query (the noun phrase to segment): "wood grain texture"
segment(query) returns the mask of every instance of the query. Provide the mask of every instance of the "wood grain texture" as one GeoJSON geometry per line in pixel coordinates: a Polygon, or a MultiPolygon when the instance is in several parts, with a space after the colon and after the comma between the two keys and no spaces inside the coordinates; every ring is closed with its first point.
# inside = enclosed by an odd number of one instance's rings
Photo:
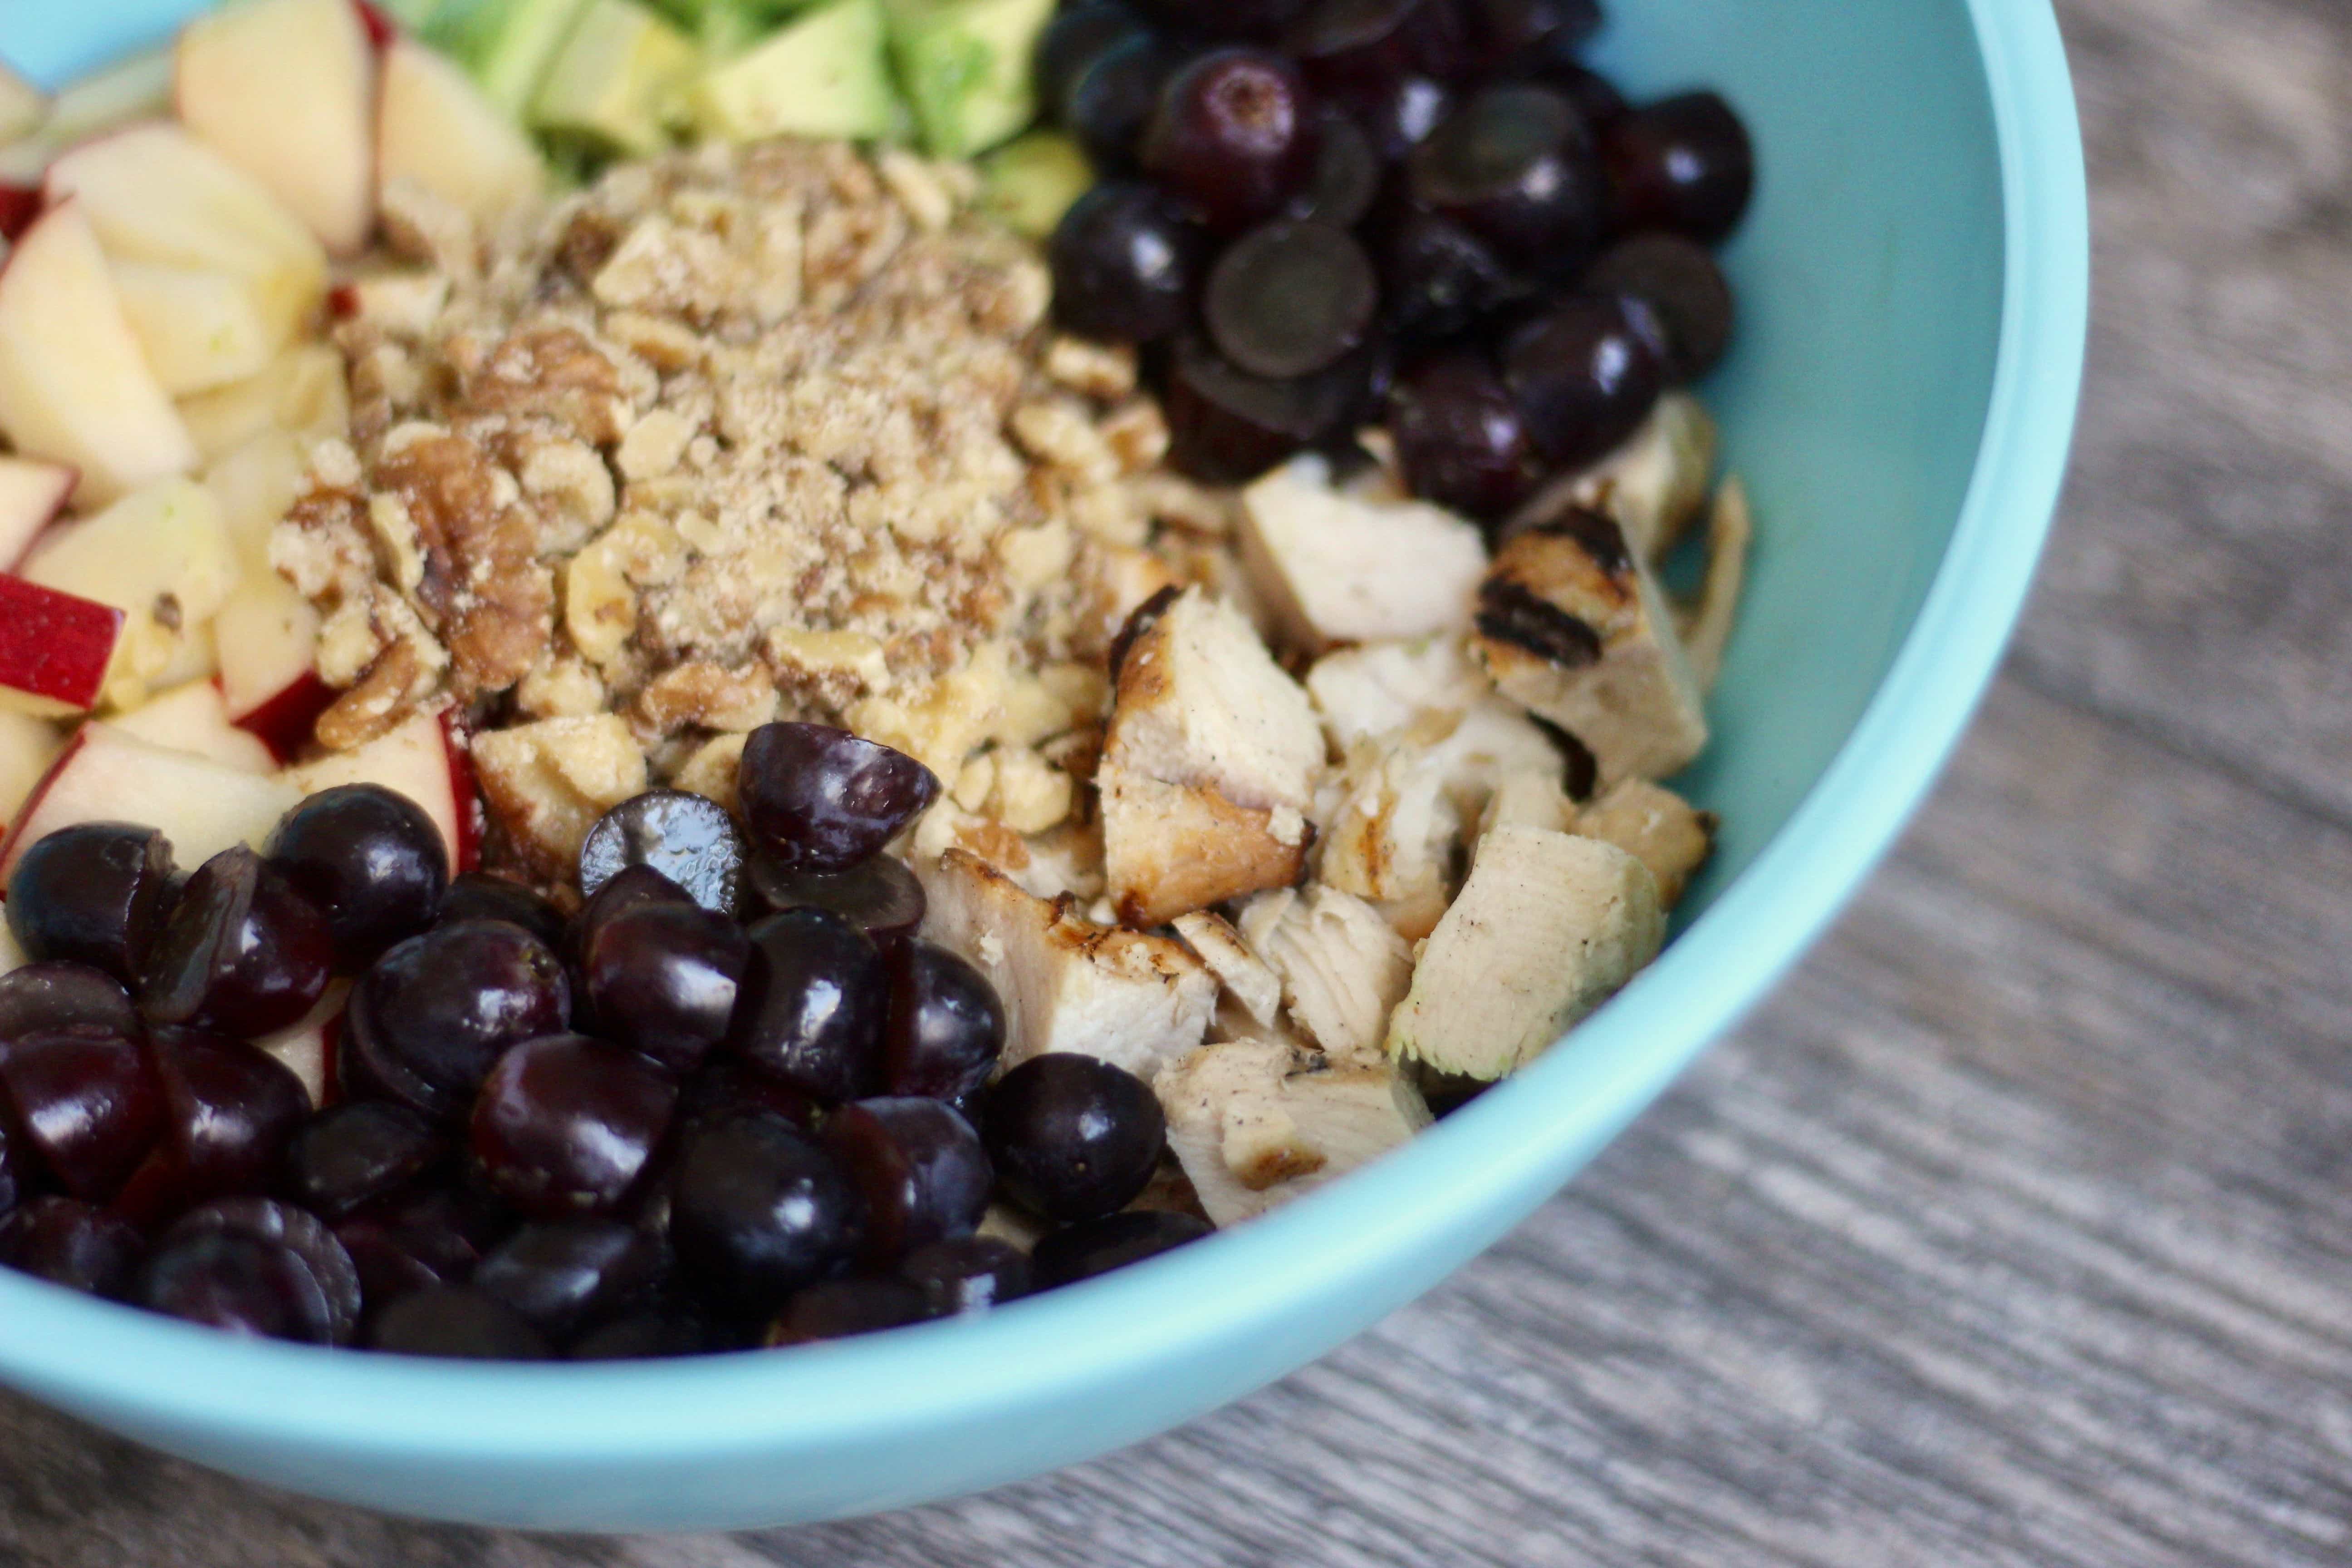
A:
{"type": "Polygon", "coordinates": [[[408,1524],[269,1494],[143,1453],[17,1400],[0,1399],[0,1563],[640,1568],[1274,1568],[1585,1564],[2312,1568],[2352,1561],[2352,9],[2338,0],[2066,0],[2097,193],[2098,298],[2090,396],[2069,504],[2017,654],[1948,780],[1851,914],[1772,1001],[1561,1196],[1457,1280],[1325,1362],[1220,1415],[1116,1458],[962,1503],[831,1527],[728,1539],[571,1542],[408,1524]]]}

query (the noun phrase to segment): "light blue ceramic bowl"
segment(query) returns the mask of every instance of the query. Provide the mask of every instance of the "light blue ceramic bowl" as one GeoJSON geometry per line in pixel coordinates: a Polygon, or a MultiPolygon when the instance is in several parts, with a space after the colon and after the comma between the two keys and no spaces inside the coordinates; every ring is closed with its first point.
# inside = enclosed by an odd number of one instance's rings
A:
{"type": "MultiPolygon", "coordinates": [[[[1759,202],[1729,255],[1746,317],[1738,350],[1709,390],[1761,518],[1751,587],[1716,706],[1719,735],[1691,785],[1725,819],[1721,850],[1666,955],[1564,1047],[1379,1165],[1259,1223],[1107,1279],[971,1320],[821,1348],[641,1365],[476,1367],[243,1342],[0,1274],[0,1379],[95,1422],[210,1465],[300,1491],[440,1518],[595,1531],[745,1527],[890,1508],[1005,1482],[1135,1441],[1250,1391],[1328,1350],[1459,1268],[1556,1190],[1766,989],[1853,889],[1914,806],[1969,717],[2017,614],[2058,492],[2075,403],[2086,321],[2087,217],[2077,130],[2059,33],[2045,0],[1616,0],[1601,60],[1638,93],[1718,83],[1752,122],[1763,168],[1759,202]]],[[[0,8],[0,57],[56,80],[158,37],[196,0],[14,0],[0,8]]]]}

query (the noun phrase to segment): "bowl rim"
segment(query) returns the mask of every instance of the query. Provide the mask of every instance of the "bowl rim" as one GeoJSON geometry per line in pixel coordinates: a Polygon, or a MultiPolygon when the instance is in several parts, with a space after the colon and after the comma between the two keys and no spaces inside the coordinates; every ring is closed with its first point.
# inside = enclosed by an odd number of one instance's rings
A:
{"type": "Polygon", "coordinates": [[[2076,110],[2060,31],[2048,0],[1969,0],[1997,136],[2005,227],[2001,322],[1983,436],[1960,515],[1919,612],[1861,719],[1786,824],[1664,957],[1579,1032],[1574,1051],[1556,1051],[1379,1163],[1261,1220],[1129,1270],[993,1313],[767,1357],[755,1352],[658,1363],[541,1365],[418,1362],[234,1339],[0,1271],[0,1379],[76,1407],[273,1448],[308,1442],[336,1449],[554,1463],[654,1456],[687,1461],[922,1429],[1052,1397],[1268,1330],[1303,1303],[1349,1290],[1422,1237],[1521,1191],[1556,1188],[1745,1013],[1825,926],[1916,808],[1974,712],[2020,612],[2061,490],[2082,376],[2089,306],[2089,216],[2076,110]]]}

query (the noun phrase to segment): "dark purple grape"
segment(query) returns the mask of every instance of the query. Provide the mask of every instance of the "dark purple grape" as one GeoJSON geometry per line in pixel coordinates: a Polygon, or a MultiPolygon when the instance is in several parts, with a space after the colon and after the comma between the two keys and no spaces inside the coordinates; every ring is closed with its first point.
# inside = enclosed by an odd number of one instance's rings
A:
{"type": "Polygon", "coordinates": [[[150,1226],[211,1199],[262,1194],[269,1186],[291,1139],[310,1110],[308,1091],[294,1072],[271,1056],[235,1038],[163,1026],[150,1035],[150,1053],[166,1108],[162,1131],[152,1152],[118,1194],[115,1206],[129,1218],[150,1226]]]}
{"type": "Polygon", "coordinates": [[[1663,330],[1667,381],[1679,384],[1696,380],[1719,363],[1730,342],[1736,306],[1730,286],[1711,254],[1704,247],[1675,235],[1654,233],[1635,236],[1613,246],[1593,263],[1580,284],[1581,292],[1626,295],[1646,305],[1663,330]]]}
{"type": "Polygon", "coordinates": [[[142,1010],[159,1023],[204,1026],[247,1039],[270,1034],[300,1021],[320,1000],[332,973],[333,946],[326,916],[278,869],[248,848],[238,845],[212,857],[194,873],[148,954],[140,992],[142,1010]]]}
{"type": "Polygon", "coordinates": [[[1457,223],[1402,199],[1391,199],[1378,216],[1372,252],[1381,279],[1384,317],[1392,334],[1406,345],[1434,345],[1457,336],[1522,289],[1522,286],[1488,245],[1457,223]]]}
{"type": "Polygon", "coordinates": [[[532,1361],[551,1359],[555,1352],[537,1330],[515,1310],[481,1291],[460,1286],[438,1285],[414,1290],[394,1300],[376,1318],[368,1342],[374,1350],[406,1355],[465,1359],[532,1361]]]}
{"type": "Polygon", "coordinates": [[[748,883],[756,901],[772,913],[793,909],[813,908],[832,910],[885,947],[912,934],[926,914],[927,900],[921,883],[903,860],[881,854],[846,871],[829,873],[783,870],[763,857],[755,857],[748,871],[748,883]]]}
{"type": "Polygon", "coordinates": [[[767,1330],[762,1343],[772,1348],[805,1344],[883,1331],[923,1321],[929,1314],[922,1294],[909,1284],[889,1279],[859,1279],[819,1282],[794,1293],[767,1330]]]}
{"type": "Polygon", "coordinates": [[[625,868],[642,865],[662,873],[702,907],[730,917],[737,911],[745,845],[730,814],[715,801],[688,792],[663,789],[639,795],[605,812],[583,840],[579,867],[581,890],[591,897],[625,868]]]}
{"type": "Polygon", "coordinates": [[[467,921],[496,920],[520,926],[555,951],[564,950],[567,928],[563,915],[547,900],[519,883],[486,873],[467,872],[454,879],[443,901],[436,923],[446,924],[467,921]]]}
{"type": "Polygon", "coordinates": [[[512,1213],[494,1199],[468,1189],[447,1187],[409,1191],[363,1206],[341,1221],[334,1230],[357,1268],[366,1300],[373,1310],[415,1289],[436,1284],[460,1283],[468,1278],[483,1254],[514,1230],[512,1213]]]}
{"type": "Polygon", "coordinates": [[[1086,72],[1110,49],[1131,39],[1150,35],[1152,29],[1132,8],[1115,0],[1093,0],[1063,8],[1040,33],[1034,55],[1033,72],[1037,100],[1046,119],[1065,125],[1069,96],[1086,72]]]}
{"type": "Polygon", "coordinates": [[[1752,196],[1755,174],[1752,144],[1741,119],[1718,94],[1698,90],[1645,105],[1612,121],[1601,135],[1600,159],[1606,174],[1609,218],[1614,233],[1665,228],[1707,245],[1720,243],[1738,226],[1752,196]]]}
{"type": "Polygon", "coordinates": [[[1324,224],[1285,220],[1254,229],[1229,247],[1211,271],[1204,300],[1204,319],[1211,338],[1226,359],[1248,374],[1273,378],[1302,377],[1326,369],[1361,344],[1372,322],[1379,289],[1371,263],[1352,235],[1324,224]]]}
{"type": "Polygon", "coordinates": [[[1123,176],[1136,168],[1144,134],[1165,82],[1190,59],[1193,48],[1144,27],[1109,41],[1063,79],[1066,84],[1050,100],[1059,123],[1079,144],[1095,168],[1106,175],[1123,176]]]}
{"type": "Polygon", "coordinates": [[[143,1024],[124,985],[101,970],[73,962],[52,961],[30,963],[0,975],[0,1044],[26,1034],[79,1028],[130,1037],[139,1035],[143,1024]]]}
{"type": "Polygon", "coordinates": [[[1541,477],[1540,459],[1529,439],[1517,403],[1486,357],[1465,351],[1438,356],[1402,375],[1391,395],[1389,426],[1406,482],[1413,494],[1467,516],[1489,522],[1506,517],[1531,494],[1541,477]]]}
{"type": "Polygon", "coordinates": [[[519,926],[498,921],[448,923],[396,945],[354,987],[341,1039],[337,1060],[347,1093],[399,1100],[436,1118],[453,1119],[467,1112],[482,1080],[506,1048],[522,1040],[561,1033],[570,1022],[571,993],[563,964],[553,951],[519,926]]]}
{"type": "Polygon", "coordinates": [[[1360,125],[1348,113],[1327,107],[1318,114],[1317,155],[1314,169],[1290,202],[1286,216],[1350,229],[1370,210],[1385,174],[1381,157],[1360,125]]]}
{"type": "Polygon", "coordinates": [[[651,1062],[623,1047],[576,1035],[558,1035],[518,1044],[504,1054],[482,1085],[471,1119],[471,1151],[487,1186],[529,1218],[548,1220],[612,1213],[625,1201],[645,1175],[670,1122],[677,1090],[651,1062]]]}
{"type": "Polygon", "coordinates": [[[1503,375],[1527,422],[1528,435],[1548,458],[1562,468],[1580,468],[1607,455],[1635,431],[1654,407],[1664,385],[1664,366],[1654,320],[1620,296],[1576,295],[1557,301],[1545,313],[1521,325],[1505,339],[1502,354],[1503,375]]]}
{"type": "Polygon", "coordinates": [[[362,1305],[360,1281],[349,1256],[334,1235],[316,1217],[299,1208],[265,1198],[241,1197],[214,1201],[189,1211],[169,1229],[142,1275],[141,1305],[242,1331],[335,1345],[352,1342],[362,1305]]]}
{"type": "Polygon", "coordinates": [[[631,1047],[672,1071],[688,1071],[726,1036],[751,954],[750,940],[731,920],[691,903],[641,907],[599,923],[583,952],[583,989],[598,1031],[631,1047]]]}
{"type": "Polygon", "coordinates": [[[788,721],[761,726],[748,738],[740,765],[739,788],[744,812],[761,852],[781,869],[835,872],[848,869],[877,854],[938,798],[940,782],[928,768],[908,755],[835,727],[788,721]]]}
{"type": "Polygon", "coordinates": [[[882,1038],[886,1085],[893,1096],[927,1096],[965,1110],[995,1066],[1006,1038],[1006,1018],[1003,1002],[986,977],[961,955],[935,943],[915,940],[891,960],[888,1013],[882,1038]]]}
{"type": "Polygon", "coordinates": [[[1470,31],[1481,68],[1489,73],[1543,67],[1555,62],[1573,62],[1577,54],[1600,29],[1603,18],[1598,0],[1470,0],[1467,8],[1470,31]]]}
{"type": "Polygon", "coordinates": [[[778,1310],[793,1292],[843,1268],[858,1250],[864,1226],[863,1202],[856,1184],[830,1153],[781,1118],[760,1111],[727,1117],[699,1130],[685,1142],[672,1173],[670,1238],[679,1267],[715,1300],[742,1316],[765,1317],[778,1310]]]}
{"type": "Polygon", "coordinates": [[[68,1194],[92,1203],[108,1202],[144,1158],[163,1125],[165,1108],[160,1086],[140,1044],[124,1035],[75,1029],[32,1033],[8,1042],[0,1052],[0,1085],[29,1151],[68,1194]]]}
{"type": "Polygon", "coordinates": [[[1213,231],[1231,235],[1274,216],[1306,184],[1316,165],[1318,121],[1297,68],[1282,56],[1257,47],[1222,47],[1199,56],[1166,80],[1143,138],[1142,167],[1173,195],[1195,207],[1213,231]]]}
{"type": "Polygon", "coordinates": [[[708,1061],[683,1087],[674,1121],[682,1131],[712,1123],[738,1110],[761,1110],[776,1114],[801,1131],[814,1133],[822,1118],[821,1106],[813,1095],[737,1059],[723,1058],[708,1061]]]}
{"type": "Polygon", "coordinates": [[[5,1094],[0,1094],[0,1217],[4,1217],[33,1194],[37,1176],[32,1155],[26,1144],[25,1135],[13,1125],[13,1114],[6,1105],[5,1094]]]}
{"type": "Polygon", "coordinates": [[[338,973],[357,973],[395,942],[426,930],[439,916],[451,875],[447,847],[438,826],[418,804],[382,785],[361,784],[333,787],[307,797],[282,818],[268,848],[268,860],[327,918],[338,973]]]}
{"type": "Polygon", "coordinates": [[[0,1220],[0,1263],[57,1285],[112,1300],[128,1295],[145,1244],[136,1227],[102,1209],[73,1198],[51,1195],[36,1198],[0,1220]]]}
{"type": "Polygon", "coordinates": [[[1629,112],[1630,107],[1614,85],[1601,74],[1572,61],[1548,60],[1538,63],[1532,71],[1535,79],[1560,93],[1575,110],[1597,144],[1610,126],[1629,112]]]}
{"type": "Polygon", "coordinates": [[[887,1268],[914,1247],[971,1236],[987,1207],[993,1175],[978,1134],[959,1112],[936,1100],[901,1097],[868,1100],[842,1106],[826,1118],[821,1140],[860,1186],[868,1219],[860,1262],[872,1268],[887,1268]]]}
{"type": "Polygon", "coordinates": [[[752,958],[740,987],[728,1047],[740,1059],[824,1101],[866,1098],[879,1089],[882,1075],[880,1035],[887,1009],[886,978],[881,955],[874,943],[830,911],[803,908],[766,918],[751,928],[752,958]]]}
{"type": "Polygon", "coordinates": [[[897,1275],[920,1291],[929,1316],[941,1317],[990,1309],[1028,1293],[1031,1273],[1029,1258],[1016,1247],[998,1237],[975,1236],[928,1244],[909,1253],[899,1264],[897,1275]]]}
{"type": "Polygon", "coordinates": [[[1188,338],[1178,343],[1163,398],[1171,432],[1171,462],[1181,471],[1211,484],[1243,484],[1307,447],[1351,434],[1356,421],[1369,412],[1379,344],[1371,344],[1313,376],[1276,380],[1253,375],[1228,362],[1204,341],[1188,338]]]}
{"type": "Polygon", "coordinates": [[[279,1186],[286,1198],[331,1220],[339,1220],[360,1207],[411,1185],[450,1156],[449,1142],[438,1129],[411,1109],[386,1101],[350,1101],[321,1111],[293,1134],[282,1163],[279,1186]]]}
{"type": "Polygon", "coordinates": [[[1391,163],[1404,158],[1452,114],[1457,97],[1454,87],[1424,76],[1406,76],[1379,94],[1359,99],[1351,107],[1352,115],[1361,125],[1377,155],[1391,163]]]}
{"type": "Polygon", "coordinates": [[[1174,200],[1151,185],[1115,178],[1097,184],[1068,208],[1055,227],[1047,247],[1056,319],[1065,329],[1084,337],[1116,342],[1146,342],[1179,330],[1188,319],[1206,246],[1200,226],[1174,200]]]}
{"type": "Polygon", "coordinates": [[[1031,1257],[1035,1290],[1055,1289],[1119,1268],[1201,1239],[1213,1233],[1213,1227],[1195,1215],[1166,1210],[1139,1210],[1115,1214],[1066,1226],[1042,1238],[1031,1257]]]}
{"type": "Polygon", "coordinates": [[[1097,1058],[1076,1053],[1048,1053],[1023,1062],[995,1082],[985,1100],[982,1122],[985,1145],[1007,1193],[1028,1208],[1054,1219],[1073,1222],[1118,1211],[1143,1190],[1159,1161],[1164,1142],[1164,1114],[1151,1089],[1135,1075],[1097,1058]]]}
{"type": "Polygon", "coordinates": [[[684,889],[651,866],[637,865],[625,868],[586,899],[562,949],[577,961],[583,955],[604,923],[623,914],[648,905],[668,905],[698,908],[684,889]]]}
{"type": "Polygon", "coordinates": [[[1211,37],[1265,39],[1277,37],[1293,23],[1307,0],[1143,0],[1144,10],[1156,21],[1171,30],[1211,37]]]}
{"type": "Polygon", "coordinates": [[[667,1271],[667,1258],[658,1239],[621,1221],[574,1220],[526,1226],[484,1257],[472,1276],[475,1288],[509,1306],[551,1339],[564,1342],[587,1324],[603,1321],[652,1291],[667,1271]]]}
{"type": "Polygon", "coordinates": [[[1315,89],[1357,110],[1411,77],[1443,81],[1457,79],[1470,63],[1470,43],[1454,0],[1318,0],[1289,31],[1285,44],[1315,89]]]}
{"type": "Polygon", "coordinates": [[[1506,264],[1548,272],[1572,271],[1589,253],[1600,227],[1601,185],[1587,132],[1564,97],[1538,85],[1490,86],[1471,97],[1412,153],[1406,163],[1407,184],[1414,203],[1457,222],[1486,242],[1506,264]]]}
{"type": "Polygon", "coordinates": [[[580,1337],[570,1348],[572,1359],[586,1361],[665,1358],[709,1353],[734,1347],[732,1338],[690,1304],[680,1301],[658,1301],[625,1311],[580,1337]]]}
{"type": "Polygon", "coordinates": [[[66,826],[44,837],[25,850],[8,879],[5,915],[10,931],[29,959],[69,961],[90,964],[127,983],[134,982],[171,906],[172,847],[153,829],[119,823],[92,822],[66,826]]]}

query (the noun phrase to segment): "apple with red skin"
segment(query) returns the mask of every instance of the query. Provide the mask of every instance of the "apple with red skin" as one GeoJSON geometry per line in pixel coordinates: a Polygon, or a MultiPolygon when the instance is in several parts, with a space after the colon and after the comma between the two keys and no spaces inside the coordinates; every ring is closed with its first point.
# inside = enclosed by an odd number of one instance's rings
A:
{"type": "Polygon", "coordinates": [[[21,563],[36,539],[62,513],[79,481],[79,473],[69,466],[12,456],[0,456],[0,570],[13,570],[21,563]]]}
{"type": "Polygon", "coordinates": [[[12,705],[49,716],[89,711],[100,699],[128,619],[122,610],[11,576],[0,576],[0,683],[12,705]]]}
{"type": "Polygon", "coordinates": [[[13,184],[0,184],[0,239],[14,241],[29,229],[43,209],[44,196],[39,186],[13,184]]]}

